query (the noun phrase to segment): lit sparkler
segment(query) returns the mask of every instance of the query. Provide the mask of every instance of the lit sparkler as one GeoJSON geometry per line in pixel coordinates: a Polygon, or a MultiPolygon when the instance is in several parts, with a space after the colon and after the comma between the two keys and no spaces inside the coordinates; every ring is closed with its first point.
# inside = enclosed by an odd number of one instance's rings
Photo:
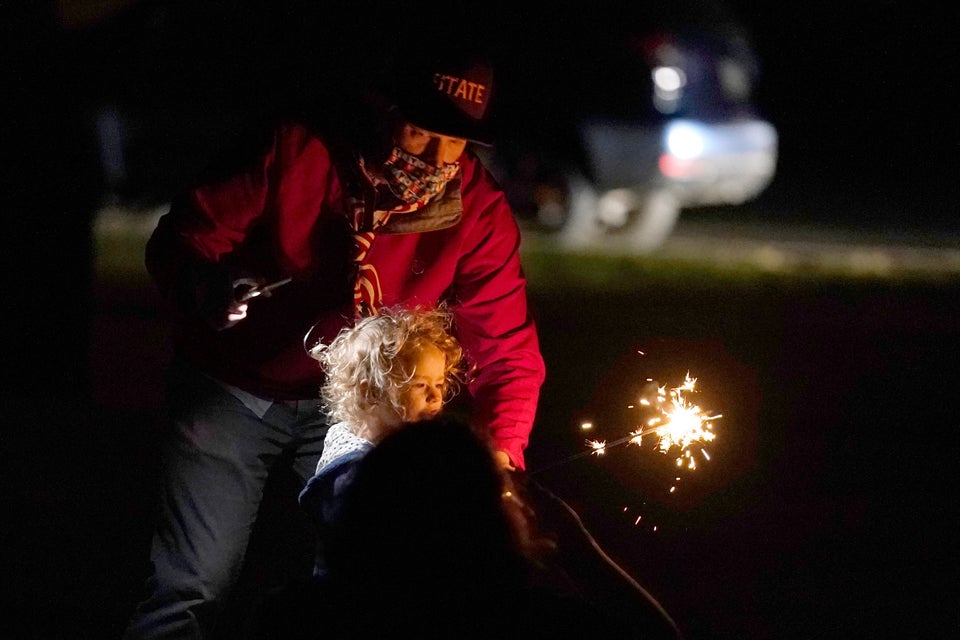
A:
{"type": "MultiPolygon", "coordinates": [[[[658,440],[657,449],[666,455],[674,446],[679,448],[680,454],[676,461],[677,467],[684,466],[692,470],[696,468],[696,461],[689,449],[693,444],[711,442],[717,437],[712,428],[712,422],[722,417],[722,414],[706,415],[701,408],[688,400],[685,394],[694,392],[697,379],[691,378],[688,372],[682,385],[668,390],[664,387],[656,387],[655,398],[641,396],[638,402],[641,406],[650,408],[655,412],[653,416],[647,419],[643,427],[632,432],[627,436],[610,442],[594,440],[585,441],[591,453],[599,456],[604,454],[608,448],[622,444],[632,444],[641,445],[644,436],[656,436],[658,440]]],[[[708,452],[701,446],[700,451],[706,460],[711,460],[708,452]]],[[[581,428],[586,430],[592,427],[592,423],[582,423],[581,428]]]]}
{"type": "MultiPolygon", "coordinates": [[[[691,377],[688,371],[682,384],[668,391],[666,387],[653,385],[656,390],[652,398],[647,395],[640,395],[639,404],[652,410],[654,414],[646,420],[643,427],[633,432],[623,440],[630,444],[641,445],[644,436],[652,435],[658,438],[657,449],[666,455],[673,447],[679,447],[680,455],[676,460],[678,466],[685,466],[691,470],[696,468],[696,461],[689,448],[696,443],[705,443],[714,441],[716,436],[712,429],[712,422],[720,418],[722,414],[708,415],[698,406],[690,402],[686,394],[695,393],[697,379],[691,377]]],[[[700,450],[708,461],[710,456],[701,446],[700,450]]]]}
{"type": "MultiPolygon", "coordinates": [[[[590,449],[533,472],[538,473],[586,455],[603,456],[609,448],[624,444],[641,445],[645,436],[658,437],[657,450],[666,455],[675,447],[679,448],[679,454],[676,460],[677,467],[685,467],[691,471],[697,468],[696,459],[691,450],[692,445],[712,442],[716,438],[712,423],[723,414],[709,415],[688,399],[687,395],[696,392],[697,378],[692,378],[688,372],[685,376],[683,383],[676,387],[668,389],[664,386],[659,386],[649,378],[636,404],[653,414],[639,428],[624,437],[611,441],[587,439],[586,446],[590,449]]],[[[593,422],[582,422],[581,429],[586,432],[594,428],[593,422]]],[[[703,446],[698,448],[705,460],[710,460],[710,455],[703,446]]]]}

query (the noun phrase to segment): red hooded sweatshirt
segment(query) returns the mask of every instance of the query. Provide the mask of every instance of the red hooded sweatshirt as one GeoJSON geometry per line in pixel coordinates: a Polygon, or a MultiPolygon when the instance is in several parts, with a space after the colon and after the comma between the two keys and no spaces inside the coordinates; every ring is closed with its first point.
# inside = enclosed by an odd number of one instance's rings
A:
{"type": "MultiPolygon", "coordinates": [[[[355,169],[306,126],[290,123],[279,126],[268,143],[240,169],[203,182],[173,202],[147,244],[146,264],[159,289],[175,312],[175,352],[213,377],[266,399],[303,399],[317,397],[323,375],[318,363],[305,352],[304,337],[328,343],[342,327],[353,323],[354,247],[345,194],[353,193],[348,176],[355,169]],[[202,272],[212,269],[254,275],[271,281],[292,277],[292,282],[273,291],[272,296],[251,299],[247,318],[226,330],[214,331],[191,308],[192,292],[186,291],[202,272]]],[[[525,282],[518,253],[521,234],[503,193],[477,158],[468,151],[462,156],[459,186],[451,181],[441,199],[417,214],[396,214],[377,236],[364,261],[378,271],[384,306],[449,303],[454,316],[454,330],[477,374],[470,386],[475,422],[489,430],[495,448],[506,451],[517,468],[524,468],[523,452],[531,433],[544,372],[535,326],[528,311],[525,282]]]]}

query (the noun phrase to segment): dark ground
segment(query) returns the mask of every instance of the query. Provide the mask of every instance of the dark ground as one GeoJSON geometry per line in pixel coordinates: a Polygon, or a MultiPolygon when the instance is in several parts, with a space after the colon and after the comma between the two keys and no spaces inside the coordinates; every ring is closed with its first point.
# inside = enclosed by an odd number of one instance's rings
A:
{"type": "Polygon", "coordinates": [[[709,283],[671,290],[651,281],[629,295],[566,291],[557,297],[535,293],[550,371],[536,442],[548,449],[558,438],[577,446],[583,436],[569,418],[590,408],[620,429],[603,435],[611,440],[625,434],[627,422],[616,422],[638,381],[667,372],[678,382],[687,367],[703,387],[703,406],[723,413],[711,460],[677,484],[652,455],[630,448],[574,462],[541,479],[579,508],[611,551],[659,596],[692,638],[948,637],[958,630],[955,522],[958,508],[951,497],[958,422],[953,401],[959,371],[952,355],[960,346],[959,285],[909,288],[816,283],[800,287],[770,280],[727,287],[709,283]]]}

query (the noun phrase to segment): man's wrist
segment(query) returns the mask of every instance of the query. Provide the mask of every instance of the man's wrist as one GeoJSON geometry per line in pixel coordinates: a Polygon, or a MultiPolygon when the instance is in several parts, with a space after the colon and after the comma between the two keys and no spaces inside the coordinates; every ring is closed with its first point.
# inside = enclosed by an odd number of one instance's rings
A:
{"type": "Polygon", "coordinates": [[[511,459],[508,453],[502,450],[494,450],[494,457],[499,467],[513,471],[517,469],[516,468],[511,459]]]}

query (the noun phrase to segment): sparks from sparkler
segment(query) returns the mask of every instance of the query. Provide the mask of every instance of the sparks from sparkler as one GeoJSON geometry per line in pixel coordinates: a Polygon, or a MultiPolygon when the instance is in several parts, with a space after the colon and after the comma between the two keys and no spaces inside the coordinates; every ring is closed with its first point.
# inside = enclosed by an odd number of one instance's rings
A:
{"type": "MultiPolygon", "coordinates": [[[[696,461],[689,449],[695,442],[712,442],[716,437],[712,430],[712,422],[722,417],[722,414],[707,415],[696,405],[690,403],[684,394],[695,392],[697,379],[691,377],[688,370],[682,384],[668,391],[666,387],[657,385],[651,378],[647,378],[645,390],[656,389],[652,402],[649,393],[641,393],[637,402],[640,406],[655,411],[655,415],[647,420],[644,426],[626,436],[610,442],[599,440],[586,439],[588,449],[527,473],[534,476],[587,455],[605,455],[608,448],[624,444],[641,444],[644,436],[655,435],[659,437],[657,448],[663,455],[676,445],[682,453],[676,460],[677,466],[683,466],[685,457],[688,470],[696,470],[696,461]]],[[[585,421],[580,424],[581,431],[590,431],[595,427],[593,422],[585,421]]],[[[706,461],[710,461],[711,457],[704,447],[700,447],[699,451],[706,461]]],[[[645,517],[639,513],[633,521],[633,526],[639,526],[645,517]]],[[[674,494],[682,477],[675,476],[675,484],[668,490],[674,494]]],[[[650,523],[650,532],[657,533],[660,525],[650,523]]],[[[634,409],[636,405],[630,404],[627,408],[634,409]]],[[[624,514],[630,507],[623,507],[624,514]]],[[[638,355],[645,355],[641,350],[638,355]]]]}
{"type": "MultiPolygon", "coordinates": [[[[625,444],[635,444],[640,446],[645,436],[656,436],[658,440],[657,450],[666,455],[673,447],[678,447],[681,453],[676,459],[676,466],[694,470],[698,467],[696,461],[689,448],[696,443],[712,442],[717,437],[712,430],[712,422],[722,417],[722,414],[708,415],[687,399],[686,394],[696,392],[697,378],[692,378],[688,370],[681,385],[668,390],[666,386],[659,386],[651,378],[646,379],[647,385],[636,403],[654,412],[653,416],[647,419],[643,426],[624,437],[611,441],[586,439],[587,450],[531,472],[532,476],[587,455],[604,456],[609,448],[625,444]],[[650,393],[651,387],[656,392],[650,393]]],[[[581,422],[581,431],[593,430],[594,425],[591,421],[581,422]]],[[[706,461],[711,459],[705,448],[699,447],[700,452],[706,461]]],[[[672,494],[677,489],[675,484],[670,490],[672,494]]],[[[632,409],[636,405],[628,405],[632,409]]]]}
{"type": "MultiPolygon", "coordinates": [[[[692,378],[688,371],[682,384],[669,390],[664,386],[657,386],[654,400],[642,394],[638,402],[641,406],[652,408],[656,413],[646,421],[645,425],[622,440],[629,444],[641,445],[644,437],[648,435],[655,435],[658,439],[657,449],[666,455],[673,447],[678,447],[681,455],[675,460],[678,467],[686,465],[689,470],[696,470],[696,460],[689,449],[693,444],[711,442],[717,437],[712,430],[712,422],[722,417],[722,414],[708,415],[698,406],[690,402],[685,394],[696,392],[697,378],[692,378]]],[[[708,461],[710,455],[701,447],[701,452],[708,461]]]]}
{"type": "MultiPolygon", "coordinates": [[[[722,417],[722,414],[706,415],[699,406],[690,403],[684,394],[696,392],[697,378],[691,378],[688,371],[681,385],[669,390],[664,386],[656,386],[656,397],[653,401],[642,395],[638,402],[641,406],[654,408],[656,414],[645,422],[645,426],[632,432],[628,436],[609,442],[597,440],[587,440],[586,444],[591,449],[587,453],[599,456],[605,454],[608,448],[622,444],[634,444],[641,446],[644,436],[654,435],[658,437],[657,449],[662,453],[666,454],[675,446],[680,449],[680,454],[676,459],[676,465],[693,470],[697,468],[696,460],[689,449],[694,443],[712,442],[717,437],[712,430],[712,422],[722,417]]],[[[593,426],[591,422],[585,422],[580,425],[583,430],[590,430],[593,426]]],[[[706,460],[711,460],[708,452],[701,446],[700,451],[706,460]]]]}

